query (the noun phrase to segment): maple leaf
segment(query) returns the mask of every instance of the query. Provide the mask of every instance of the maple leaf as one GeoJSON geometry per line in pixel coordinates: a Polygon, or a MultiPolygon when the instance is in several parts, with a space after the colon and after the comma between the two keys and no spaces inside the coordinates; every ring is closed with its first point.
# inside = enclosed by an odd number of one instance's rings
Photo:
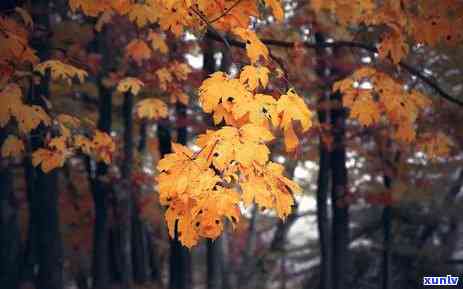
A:
{"type": "Polygon", "coordinates": [[[118,82],[118,84],[116,90],[122,93],[129,92],[129,90],[132,94],[136,96],[144,85],[144,83],[140,80],[136,78],[130,77],[126,77],[118,82]]]}
{"type": "Polygon", "coordinates": [[[25,149],[23,141],[17,138],[17,136],[13,135],[10,134],[5,140],[2,145],[1,150],[1,154],[3,158],[13,157],[15,158],[21,156],[25,149]]]}
{"type": "Polygon", "coordinates": [[[378,50],[380,57],[384,59],[390,56],[394,64],[397,64],[408,54],[409,48],[402,34],[394,32],[387,34],[383,39],[379,45],[378,50]]]}
{"type": "Polygon", "coordinates": [[[244,102],[249,100],[252,94],[242,85],[238,79],[230,79],[222,72],[217,72],[210,75],[208,79],[204,80],[199,89],[199,100],[202,107],[205,112],[208,113],[214,111],[221,103],[226,111],[231,111],[232,106],[236,103],[244,102]]]}
{"type": "Polygon", "coordinates": [[[26,105],[22,105],[14,111],[14,115],[18,123],[18,127],[21,133],[28,134],[34,129],[38,127],[41,123],[47,126],[51,125],[51,120],[50,116],[46,113],[42,107],[35,105],[30,106],[26,105]]]}
{"type": "Polygon", "coordinates": [[[150,23],[154,23],[158,21],[159,17],[159,10],[154,7],[150,5],[142,4],[134,4],[133,6],[132,4],[128,15],[129,19],[133,22],[140,28],[144,27],[145,26],[150,23]]]}
{"type": "Polygon", "coordinates": [[[106,164],[110,164],[112,160],[112,156],[115,151],[116,147],[114,142],[111,136],[107,133],[96,130],[94,135],[92,139],[92,147],[93,147],[97,157],[97,160],[100,160],[106,163],[106,164]]]}
{"type": "Polygon", "coordinates": [[[292,121],[300,121],[302,128],[303,132],[307,131],[312,125],[312,112],[308,108],[303,99],[292,90],[290,89],[286,94],[281,96],[277,103],[277,112],[282,114],[281,125],[284,129],[288,128],[291,125],[292,121]]]}
{"type": "Polygon", "coordinates": [[[164,39],[160,34],[153,31],[150,31],[148,35],[148,39],[151,43],[151,48],[152,46],[153,50],[159,50],[162,54],[166,54],[169,50],[169,49],[164,39]]]}
{"type": "Polygon", "coordinates": [[[440,157],[445,157],[449,156],[451,147],[454,145],[451,140],[448,136],[441,132],[436,133],[428,133],[422,134],[417,142],[419,148],[427,155],[429,159],[434,160],[440,157]]]}
{"type": "Polygon", "coordinates": [[[160,13],[159,24],[161,28],[166,31],[169,30],[176,36],[179,37],[183,33],[184,27],[192,23],[193,15],[189,12],[189,8],[187,4],[183,1],[176,1],[172,7],[164,7],[163,11],[160,13]]]}
{"type": "Polygon", "coordinates": [[[174,90],[170,95],[170,102],[174,104],[178,102],[182,103],[180,104],[188,105],[189,101],[189,95],[181,91],[177,90],[174,90]]]}
{"type": "Polygon", "coordinates": [[[173,81],[173,78],[171,72],[166,68],[161,68],[156,71],[156,74],[159,80],[161,90],[167,90],[167,85],[173,81]]]}
{"type": "Polygon", "coordinates": [[[264,89],[267,85],[269,80],[268,75],[270,72],[268,68],[266,67],[257,67],[248,65],[242,68],[240,75],[240,79],[241,83],[246,84],[248,89],[251,90],[255,90],[259,85],[260,84],[264,89]]]}
{"type": "Polygon", "coordinates": [[[126,49],[126,55],[131,58],[139,65],[141,65],[143,61],[151,58],[152,52],[150,48],[148,46],[145,41],[138,39],[134,39],[126,46],[125,51],[126,49]]]}
{"type": "Polygon", "coordinates": [[[284,12],[282,8],[281,4],[279,0],[265,0],[266,5],[270,7],[271,7],[273,14],[279,23],[280,22],[284,20],[284,12]]]}
{"type": "Polygon", "coordinates": [[[215,166],[218,170],[223,171],[232,163],[237,163],[249,167],[253,163],[264,164],[268,159],[269,151],[267,147],[264,143],[274,139],[274,137],[270,131],[260,126],[252,124],[247,124],[238,129],[230,126],[225,126],[216,131],[208,131],[204,134],[199,136],[197,142],[199,146],[204,148],[200,155],[206,159],[215,166]]]}
{"type": "Polygon", "coordinates": [[[34,167],[40,166],[43,172],[47,173],[56,168],[63,166],[66,159],[64,153],[60,151],[48,150],[49,149],[40,148],[32,153],[32,163],[34,167]]]}
{"type": "Polygon", "coordinates": [[[51,79],[55,80],[62,79],[71,85],[73,77],[77,78],[80,82],[84,82],[85,77],[88,75],[86,71],[77,68],[71,65],[63,63],[58,60],[49,60],[38,64],[34,67],[34,71],[38,72],[43,76],[45,76],[47,70],[50,70],[51,79]]]}
{"type": "Polygon", "coordinates": [[[233,28],[233,33],[237,35],[243,39],[246,43],[246,50],[247,54],[251,61],[251,63],[257,63],[261,56],[266,60],[268,60],[269,54],[268,48],[262,43],[258,37],[255,32],[250,30],[239,27],[234,29],[233,28]]]}
{"type": "Polygon", "coordinates": [[[90,155],[95,148],[94,143],[88,138],[82,135],[78,135],[74,137],[74,147],[77,149],[79,149],[84,153],[88,155],[90,155]]]}
{"type": "Polygon", "coordinates": [[[239,183],[243,191],[242,198],[244,203],[250,205],[253,200],[263,209],[275,209],[278,215],[281,219],[285,219],[291,212],[291,209],[294,203],[293,194],[301,192],[301,188],[294,182],[283,176],[284,167],[282,165],[271,162],[262,167],[254,167],[254,169],[245,171],[245,180],[239,183]]]}
{"type": "Polygon", "coordinates": [[[370,93],[364,90],[360,90],[355,99],[351,105],[345,105],[351,107],[350,116],[353,118],[357,118],[362,125],[368,126],[379,121],[381,112],[378,106],[377,102],[373,101],[372,97],[370,93]]]}
{"type": "Polygon", "coordinates": [[[257,94],[252,97],[252,100],[248,101],[244,101],[236,104],[233,110],[234,117],[241,118],[248,114],[250,122],[259,125],[263,126],[268,127],[270,123],[275,127],[279,125],[279,120],[277,110],[277,101],[270,95],[261,94],[257,94]]]}
{"type": "Polygon", "coordinates": [[[16,83],[11,83],[6,85],[0,93],[0,127],[4,127],[8,122],[13,115],[16,110],[22,106],[22,93],[21,89],[16,83]]]}
{"type": "Polygon", "coordinates": [[[177,61],[174,61],[171,66],[170,69],[171,73],[179,80],[187,80],[188,76],[192,71],[189,65],[185,63],[181,63],[177,61]]]}
{"type": "Polygon", "coordinates": [[[168,116],[168,112],[167,105],[161,100],[153,98],[149,98],[141,101],[136,105],[136,111],[139,118],[145,118],[153,120],[156,120],[160,118],[164,118],[168,116]]]}

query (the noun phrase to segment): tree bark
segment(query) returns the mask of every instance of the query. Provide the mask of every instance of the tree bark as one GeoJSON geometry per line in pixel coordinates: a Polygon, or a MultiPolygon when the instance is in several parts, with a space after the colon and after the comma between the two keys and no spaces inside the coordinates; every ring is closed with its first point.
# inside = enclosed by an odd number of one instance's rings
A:
{"type": "MultiPolygon", "coordinates": [[[[333,258],[332,264],[333,272],[333,289],[347,289],[347,278],[349,270],[349,256],[348,249],[350,237],[349,236],[349,205],[346,201],[347,183],[346,155],[345,138],[345,122],[346,112],[342,107],[331,111],[331,119],[333,138],[333,149],[331,153],[331,157],[330,162],[332,170],[331,205],[333,215],[332,224],[332,236],[333,258]]],[[[331,100],[342,103],[342,95],[339,93],[335,93],[331,95],[331,100]]]]}
{"type": "MultiPolygon", "coordinates": [[[[19,227],[18,210],[18,204],[15,198],[13,183],[13,173],[12,173],[7,160],[2,160],[0,164],[0,284],[6,288],[17,288],[19,280],[20,257],[21,251],[21,240],[19,227]]],[[[2,144],[7,137],[6,128],[2,128],[0,131],[0,144],[2,144]]]]}

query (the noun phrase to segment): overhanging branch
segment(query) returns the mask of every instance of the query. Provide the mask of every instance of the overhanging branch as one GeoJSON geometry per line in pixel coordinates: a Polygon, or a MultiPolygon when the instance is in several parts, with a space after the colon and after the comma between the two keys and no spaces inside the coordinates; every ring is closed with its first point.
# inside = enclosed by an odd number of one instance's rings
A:
{"type": "MultiPolygon", "coordinates": [[[[424,75],[412,66],[402,61],[398,64],[409,73],[415,76],[435,91],[443,98],[452,103],[463,106],[463,101],[456,99],[443,90],[439,85],[429,78],[424,75]]],[[[376,47],[363,43],[347,41],[336,41],[334,42],[330,42],[314,43],[304,42],[303,46],[309,49],[324,48],[338,48],[345,47],[362,49],[374,53],[379,53],[376,47]]],[[[261,39],[262,42],[267,45],[285,48],[293,48],[296,44],[292,42],[270,39],[261,39]]],[[[245,43],[229,37],[225,37],[229,45],[240,48],[245,48],[245,43]]],[[[221,42],[225,41],[217,35],[208,32],[205,36],[210,39],[221,42]]]]}

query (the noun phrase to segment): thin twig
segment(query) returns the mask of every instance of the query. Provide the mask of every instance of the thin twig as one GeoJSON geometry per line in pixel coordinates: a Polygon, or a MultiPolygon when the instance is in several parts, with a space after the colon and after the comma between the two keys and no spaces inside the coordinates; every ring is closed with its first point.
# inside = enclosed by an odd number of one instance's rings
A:
{"type": "Polygon", "coordinates": [[[220,15],[209,21],[211,24],[217,21],[228,14],[234,8],[242,1],[240,0],[238,0],[232,4],[228,9],[226,8],[224,8],[224,12],[220,15]]]}

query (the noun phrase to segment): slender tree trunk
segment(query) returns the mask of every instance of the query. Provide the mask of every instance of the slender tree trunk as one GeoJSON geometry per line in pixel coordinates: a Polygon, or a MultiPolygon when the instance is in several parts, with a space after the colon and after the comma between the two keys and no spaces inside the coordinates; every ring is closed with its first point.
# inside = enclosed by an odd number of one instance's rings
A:
{"type": "MultiPolygon", "coordinates": [[[[94,221],[93,240],[92,271],[93,289],[105,289],[109,287],[110,281],[110,252],[109,243],[110,229],[108,219],[108,211],[110,206],[109,199],[111,188],[109,183],[102,181],[102,177],[108,173],[108,166],[103,162],[97,162],[95,173],[91,168],[91,163],[88,157],[87,162],[90,185],[94,203],[95,217],[94,221]]],[[[102,83],[102,72],[97,79],[99,91],[99,109],[98,129],[109,134],[111,132],[112,116],[112,94],[102,83]]],[[[97,43],[97,50],[103,52],[106,46],[106,35],[104,31],[98,36],[97,43]]],[[[106,68],[107,57],[103,57],[103,68],[106,68]]]]}
{"type": "Polygon", "coordinates": [[[133,202],[131,186],[131,179],[133,156],[133,121],[132,117],[133,103],[133,97],[132,93],[128,92],[124,94],[123,112],[124,132],[123,136],[124,142],[124,161],[121,168],[122,174],[122,179],[119,185],[115,186],[115,192],[117,217],[118,229],[117,227],[118,237],[119,253],[118,251],[119,260],[118,264],[120,265],[119,271],[121,280],[121,285],[123,289],[128,289],[132,287],[133,280],[132,249],[132,230],[131,226],[132,220],[132,214],[133,202]]]}
{"type": "MultiPolygon", "coordinates": [[[[21,241],[19,228],[18,209],[18,205],[15,199],[13,183],[13,174],[6,160],[3,160],[0,164],[0,284],[6,288],[17,288],[19,280],[20,257],[21,251],[21,241]]],[[[5,127],[0,130],[0,144],[2,144],[6,138],[7,135],[5,127]]]]}
{"type": "MultiPolygon", "coordinates": [[[[46,174],[39,168],[34,168],[32,172],[34,193],[30,197],[30,211],[31,219],[35,220],[30,226],[37,226],[35,232],[36,234],[32,240],[36,241],[38,269],[36,281],[36,289],[63,289],[63,247],[60,229],[58,203],[58,168],[46,174]]],[[[48,82],[48,78],[47,77],[38,85],[32,85],[29,94],[29,102],[41,106],[47,111],[47,106],[44,100],[49,97],[48,82]]],[[[33,11],[36,12],[32,15],[34,22],[38,25],[42,25],[47,32],[49,28],[49,1],[45,0],[40,0],[33,3],[33,11]]],[[[38,52],[40,58],[44,60],[48,58],[49,54],[49,45],[47,37],[33,38],[33,46],[38,52]]],[[[35,138],[30,141],[32,151],[44,146],[44,139],[35,138]]],[[[40,125],[36,130],[32,132],[35,135],[44,135],[47,128],[40,125]]]]}
{"type": "Polygon", "coordinates": [[[222,246],[220,238],[219,238],[214,241],[209,239],[206,241],[207,251],[207,289],[217,289],[221,288],[221,279],[220,260],[222,256],[220,256],[221,252],[221,246],[222,246]]]}
{"type": "MultiPolygon", "coordinates": [[[[332,289],[332,278],[331,271],[332,267],[331,262],[332,258],[331,254],[330,221],[328,211],[328,194],[330,187],[330,174],[331,170],[330,165],[330,160],[331,154],[323,141],[322,135],[319,139],[319,169],[317,183],[317,190],[316,194],[317,204],[317,225],[319,237],[320,249],[320,289],[332,289]]],[[[323,58],[327,55],[325,49],[317,49],[318,64],[315,71],[320,79],[324,79],[327,66],[323,58]]],[[[327,110],[320,109],[318,112],[318,117],[320,124],[329,124],[329,115],[327,110]]],[[[329,99],[329,95],[326,91],[322,91],[320,96],[319,103],[321,104],[329,99]]],[[[315,39],[317,43],[324,42],[324,36],[316,32],[315,39]]]]}
{"type": "MultiPolygon", "coordinates": [[[[346,112],[342,107],[337,109],[333,109],[331,113],[331,121],[333,133],[333,148],[330,161],[332,170],[331,205],[333,214],[332,225],[332,235],[333,257],[332,265],[333,269],[333,289],[346,289],[347,287],[349,264],[349,256],[348,249],[350,237],[349,236],[349,206],[346,202],[347,182],[346,156],[345,137],[345,122],[346,112]]],[[[332,100],[342,103],[342,95],[338,93],[334,93],[331,97],[332,100]]]]}

